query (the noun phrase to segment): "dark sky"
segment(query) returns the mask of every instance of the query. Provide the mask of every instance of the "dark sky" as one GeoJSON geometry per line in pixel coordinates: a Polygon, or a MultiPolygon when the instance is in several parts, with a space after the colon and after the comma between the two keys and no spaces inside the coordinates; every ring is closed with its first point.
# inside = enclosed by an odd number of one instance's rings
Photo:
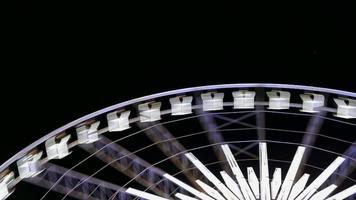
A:
{"type": "Polygon", "coordinates": [[[355,13],[350,1],[318,1],[306,3],[288,3],[244,1],[244,3],[194,4],[190,2],[166,4],[136,3],[129,5],[120,4],[110,5],[94,3],[28,3],[18,2],[16,10],[16,22],[11,46],[9,50],[11,60],[8,72],[0,73],[7,78],[2,80],[2,95],[4,113],[0,162],[4,161],[19,150],[46,133],[81,116],[118,102],[153,93],[191,86],[226,83],[261,82],[294,83],[327,87],[356,91],[355,73],[350,71],[355,66],[355,13]]]}
{"type": "Polygon", "coordinates": [[[79,4],[52,3],[42,4],[18,2],[16,27],[10,50],[11,60],[9,70],[2,74],[11,79],[3,80],[3,97],[6,112],[4,137],[8,139],[6,143],[1,145],[1,157],[2,161],[38,137],[80,116],[115,103],[147,94],[184,87],[221,83],[266,82],[295,83],[328,87],[355,91],[355,75],[350,71],[355,65],[355,18],[350,1],[337,2],[291,3],[261,3],[255,2],[212,4],[175,3],[171,5],[135,3],[131,5],[108,5],[91,3],[79,4]]]}

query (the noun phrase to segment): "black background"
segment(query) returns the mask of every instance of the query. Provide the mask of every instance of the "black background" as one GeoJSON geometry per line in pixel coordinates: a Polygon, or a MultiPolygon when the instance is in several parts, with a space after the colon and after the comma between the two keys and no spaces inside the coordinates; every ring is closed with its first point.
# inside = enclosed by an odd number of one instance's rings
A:
{"type": "Polygon", "coordinates": [[[356,91],[355,74],[352,70],[355,66],[355,20],[354,7],[350,1],[272,2],[243,1],[245,2],[194,3],[190,2],[156,3],[109,4],[94,2],[77,3],[69,2],[18,2],[14,13],[16,21],[8,50],[10,61],[5,64],[9,68],[1,73],[4,77],[2,81],[3,119],[1,135],[0,162],[3,162],[18,151],[41,136],[79,117],[110,105],[136,97],[167,90],[193,86],[223,83],[266,82],[275,83],[292,83],[328,87],[352,91],[356,91]]]}

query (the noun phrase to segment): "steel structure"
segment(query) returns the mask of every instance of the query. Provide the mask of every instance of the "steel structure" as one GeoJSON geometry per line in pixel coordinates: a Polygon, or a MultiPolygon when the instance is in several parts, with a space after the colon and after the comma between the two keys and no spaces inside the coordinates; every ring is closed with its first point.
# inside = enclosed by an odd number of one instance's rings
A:
{"type": "Polygon", "coordinates": [[[170,199],[193,200],[197,199],[206,200],[331,200],[354,199],[356,191],[355,156],[356,134],[356,93],[324,88],[298,85],[278,84],[225,84],[188,88],[160,93],[131,100],[111,106],[85,116],[63,126],[44,136],[19,152],[0,166],[0,199],[15,198],[26,186],[23,182],[44,188],[37,196],[30,192],[30,199],[126,199],[136,199],[163,200],[170,199]]]}

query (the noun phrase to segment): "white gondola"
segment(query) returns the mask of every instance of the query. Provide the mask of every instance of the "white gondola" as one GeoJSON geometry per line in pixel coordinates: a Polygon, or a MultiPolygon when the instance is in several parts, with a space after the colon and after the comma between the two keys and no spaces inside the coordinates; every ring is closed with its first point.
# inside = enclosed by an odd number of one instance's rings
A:
{"type": "Polygon", "coordinates": [[[319,112],[321,112],[316,109],[324,106],[325,101],[325,97],[323,95],[310,93],[306,93],[304,94],[300,94],[300,96],[303,102],[301,112],[314,113],[319,112]]]}
{"type": "Polygon", "coordinates": [[[35,176],[42,172],[44,169],[40,161],[41,158],[43,153],[42,151],[38,151],[34,150],[26,155],[24,157],[17,161],[18,170],[20,178],[24,179],[25,178],[30,178],[35,176]]]}
{"type": "Polygon", "coordinates": [[[174,97],[169,99],[171,105],[171,109],[172,115],[182,115],[191,114],[192,112],[192,103],[193,97],[191,96],[177,96],[179,97],[174,97]]]}
{"type": "Polygon", "coordinates": [[[337,112],[335,116],[338,117],[347,119],[356,118],[356,101],[355,99],[341,98],[335,98],[334,100],[337,105],[337,112]]]}
{"type": "Polygon", "coordinates": [[[59,134],[61,135],[51,138],[45,142],[47,157],[49,160],[52,159],[61,159],[65,157],[70,154],[68,146],[68,142],[71,136],[72,135],[59,134]]]}
{"type": "Polygon", "coordinates": [[[161,113],[160,109],[161,105],[161,102],[148,102],[146,103],[145,103],[138,105],[138,109],[140,112],[140,122],[152,122],[157,121],[161,119],[161,113]]]}
{"type": "Polygon", "coordinates": [[[208,111],[223,110],[223,103],[224,93],[210,92],[206,93],[201,94],[202,102],[204,111],[208,111]]]}
{"type": "Polygon", "coordinates": [[[81,144],[89,144],[97,141],[100,139],[98,133],[98,128],[100,124],[100,121],[96,121],[98,122],[88,122],[82,125],[79,125],[76,129],[78,139],[78,143],[81,144]]]}
{"type": "Polygon", "coordinates": [[[243,90],[239,90],[239,91],[232,92],[232,94],[234,98],[234,109],[252,109],[254,108],[256,92],[254,91],[243,90]]]}
{"type": "Polygon", "coordinates": [[[290,92],[273,90],[269,92],[267,92],[267,96],[269,97],[269,105],[268,109],[279,110],[285,109],[289,109],[290,103],[290,92]]]}
{"type": "Polygon", "coordinates": [[[120,110],[118,111],[111,112],[107,114],[108,127],[108,131],[111,132],[122,131],[130,128],[129,121],[129,116],[131,111],[120,110]]]}

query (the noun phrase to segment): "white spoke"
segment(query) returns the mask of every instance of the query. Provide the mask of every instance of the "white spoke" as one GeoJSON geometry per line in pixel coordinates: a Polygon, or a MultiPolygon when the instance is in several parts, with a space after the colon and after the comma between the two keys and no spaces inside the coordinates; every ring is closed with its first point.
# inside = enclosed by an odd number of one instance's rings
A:
{"type": "Polygon", "coordinates": [[[205,194],[199,191],[185,183],[174,177],[168,174],[164,174],[164,177],[171,181],[182,188],[194,195],[203,200],[213,200],[212,198],[205,194]]]}
{"type": "Polygon", "coordinates": [[[341,157],[337,157],[319,176],[295,199],[297,200],[308,200],[316,191],[327,179],[342,163],[345,159],[341,157]]]}
{"type": "Polygon", "coordinates": [[[271,194],[270,188],[269,177],[268,158],[267,152],[267,148],[266,143],[261,143],[259,144],[260,160],[260,199],[263,200],[270,200],[271,198],[270,194],[271,194]]]}
{"type": "Polygon", "coordinates": [[[238,185],[225,171],[221,171],[220,173],[222,177],[223,178],[225,183],[227,186],[239,199],[244,200],[243,196],[240,189],[238,185]]]}
{"type": "Polygon", "coordinates": [[[226,200],[219,192],[212,187],[211,187],[203,182],[199,180],[196,181],[199,186],[208,194],[212,197],[218,200],[226,200]]]}
{"type": "Polygon", "coordinates": [[[210,182],[214,184],[214,186],[218,188],[223,195],[229,200],[238,200],[238,198],[222,183],[221,183],[219,179],[202,164],[192,153],[188,153],[184,155],[197,167],[210,182]]]}
{"type": "Polygon", "coordinates": [[[130,193],[129,194],[137,196],[145,199],[152,200],[170,200],[166,198],[165,198],[155,195],[145,192],[132,188],[128,188],[126,191],[126,193],[130,193]]]}
{"type": "Polygon", "coordinates": [[[199,200],[197,199],[180,193],[176,193],[175,195],[178,199],[185,200],[199,200]]]}
{"type": "Polygon", "coordinates": [[[232,171],[236,177],[238,183],[240,187],[242,193],[245,199],[246,200],[256,200],[256,199],[249,186],[246,180],[243,175],[241,170],[236,161],[228,145],[221,145],[222,148],[227,160],[228,160],[230,167],[232,171]]]}
{"type": "Polygon", "coordinates": [[[323,200],[333,192],[337,187],[337,186],[333,184],[334,185],[331,185],[324,189],[318,192],[314,195],[312,197],[310,200],[323,200]]]}
{"type": "Polygon", "coordinates": [[[305,149],[305,147],[298,147],[298,148],[294,157],[291,164],[286,176],[281,187],[281,191],[279,193],[277,200],[287,200],[289,193],[291,189],[296,175],[302,159],[305,149]]]}
{"type": "Polygon", "coordinates": [[[342,200],[347,198],[356,193],[356,184],[352,186],[332,196],[326,199],[327,200],[342,200]]]}
{"type": "Polygon", "coordinates": [[[277,195],[281,185],[282,181],[282,179],[281,168],[276,168],[273,174],[273,178],[271,182],[271,193],[272,199],[276,199],[277,195]]]}
{"type": "Polygon", "coordinates": [[[255,172],[252,167],[248,167],[247,170],[248,178],[248,182],[256,198],[259,199],[260,197],[260,190],[259,185],[260,187],[259,181],[257,177],[255,172]]]}
{"type": "Polygon", "coordinates": [[[294,185],[289,196],[288,200],[294,200],[304,189],[306,185],[310,175],[308,174],[303,174],[303,175],[294,185]]]}

